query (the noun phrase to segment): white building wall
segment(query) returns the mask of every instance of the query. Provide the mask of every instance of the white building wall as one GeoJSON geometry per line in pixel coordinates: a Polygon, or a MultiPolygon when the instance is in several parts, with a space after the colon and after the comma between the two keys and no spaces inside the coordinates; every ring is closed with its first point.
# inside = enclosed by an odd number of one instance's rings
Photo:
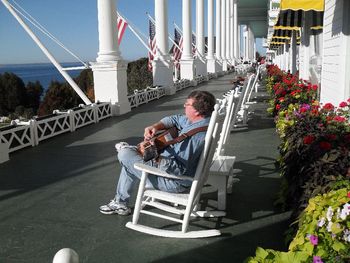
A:
{"type": "Polygon", "coordinates": [[[350,70],[350,38],[349,34],[350,28],[349,21],[350,5],[349,0],[326,0],[325,3],[324,24],[323,31],[323,59],[322,66],[321,89],[321,102],[325,103],[330,102],[337,105],[342,101],[348,99],[350,94],[350,84],[349,80],[350,70]]]}

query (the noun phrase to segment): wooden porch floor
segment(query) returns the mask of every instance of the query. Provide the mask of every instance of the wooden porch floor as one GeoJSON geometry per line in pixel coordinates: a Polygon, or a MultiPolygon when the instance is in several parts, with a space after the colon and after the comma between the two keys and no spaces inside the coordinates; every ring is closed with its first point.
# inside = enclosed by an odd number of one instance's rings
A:
{"type": "Polygon", "coordinates": [[[283,233],[287,229],[289,213],[277,211],[273,205],[274,197],[280,186],[280,179],[273,163],[278,154],[277,147],[279,143],[272,119],[266,115],[266,104],[262,92],[257,93],[258,103],[253,105],[254,112],[250,121],[248,130],[231,133],[225,153],[237,156],[235,168],[242,170],[237,175],[239,182],[234,184],[233,193],[228,196],[227,216],[220,221],[214,220],[195,220],[194,226],[214,227],[218,226],[223,233],[220,237],[192,240],[169,239],[145,235],[125,228],[125,224],[132,217],[108,216],[99,213],[98,207],[113,197],[120,168],[116,160],[114,145],[117,141],[139,142],[145,126],[158,120],[165,115],[183,112],[183,102],[191,90],[196,89],[207,90],[219,97],[232,86],[229,82],[233,75],[227,75],[193,88],[186,89],[170,97],[165,97],[138,108],[123,116],[111,118],[68,134],[64,134],[42,143],[37,147],[25,149],[11,154],[9,163],[0,164],[0,262],[12,263],[17,262],[30,263],[51,262],[54,255],[60,248],[69,247],[77,251],[81,262],[229,262],[238,263],[253,255],[257,246],[276,249],[285,249],[283,233]]]}

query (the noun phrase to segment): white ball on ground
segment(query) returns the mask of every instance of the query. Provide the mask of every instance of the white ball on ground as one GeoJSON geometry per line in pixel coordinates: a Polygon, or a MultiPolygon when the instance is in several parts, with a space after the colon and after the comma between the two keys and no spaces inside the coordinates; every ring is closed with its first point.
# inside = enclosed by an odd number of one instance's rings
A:
{"type": "Polygon", "coordinates": [[[56,253],[53,259],[53,263],[79,263],[79,258],[78,254],[72,249],[70,248],[63,248],[56,253]]]}

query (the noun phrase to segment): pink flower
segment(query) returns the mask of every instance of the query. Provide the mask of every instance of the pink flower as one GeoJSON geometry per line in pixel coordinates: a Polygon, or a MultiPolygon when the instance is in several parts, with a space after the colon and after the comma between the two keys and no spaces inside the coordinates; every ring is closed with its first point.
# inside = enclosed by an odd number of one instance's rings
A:
{"type": "Polygon", "coordinates": [[[350,192],[348,192],[347,195],[348,198],[350,198],[350,192]]]}
{"type": "Polygon", "coordinates": [[[316,138],[312,135],[307,135],[309,136],[305,136],[303,139],[303,143],[308,145],[312,143],[315,139],[316,138]]]}
{"type": "Polygon", "coordinates": [[[313,263],[323,263],[323,262],[320,256],[314,256],[313,259],[313,263]]]}
{"type": "Polygon", "coordinates": [[[318,244],[318,237],[315,235],[310,235],[310,237],[309,238],[311,243],[315,246],[318,244]]]}
{"type": "Polygon", "coordinates": [[[344,101],[340,103],[339,106],[339,107],[344,108],[342,107],[347,107],[348,106],[347,102],[344,101]]]}

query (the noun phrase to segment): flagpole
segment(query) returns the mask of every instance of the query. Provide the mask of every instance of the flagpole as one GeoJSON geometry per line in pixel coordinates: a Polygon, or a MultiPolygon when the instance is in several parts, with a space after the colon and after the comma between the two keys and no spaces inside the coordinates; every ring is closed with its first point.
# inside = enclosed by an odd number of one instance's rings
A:
{"type": "Polygon", "coordinates": [[[135,30],[132,25],[131,25],[127,19],[118,12],[117,11],[117,15],[118,15],[127,21],[129,27],[132,32],[139,40],[150,53],[154,56],[156,55],[149,47],[139,35],[135,30]]]}
{"type": "MultiPolygon", "coordinates": [[[[168,33],[168,37],[171,42],[179,49],[182,50],[180,48],[175,41],[171,38],[169,34],[168,33]]],[[[155,21],[151,15],[147,12],[146,13],[147,15],[150,20],[154,23],[155,23],[155,21]]]]}
{"type": "Polygon", "coordinates": [[[12,7],[12,5],[6,0],[1,0],[1,1],[8,10],[12,16],[13,16],[26,32],[38,46],[50,61],[56,68],[70,85],[86,105],[91,104],[91,102],[89,99],[76,83],[69,74],[63,70],[62,66],[60,65],[56,59],[49,51],[34,33],[29,27],[16,12],[12,7]]]}
{"type": "MultiPolygon", "coordinates": [[[[175,22],[173,22],[174,25],[178,30],[182,37],[183,33],[182,30],[179,28],[175,22]]],[[[192,46],[195,48],[196,48],[195,43],[194,45],[193,41],[191,41],[192,46]]]]}
{"type": "MultiPolygon", "coordinates": [[[[178,29],[182,36],[182,34],[183,34],[181,29],[179,28],[175,22],[173,22],[174,26],[178,29]]],[[[194,33],[192,30],[192,34],[196,37],[195,31],[194,33]]],[[[208,47],[205,43],[205,47],[208,48],[208,47]]],[[[193,43],[191,44],[194,46],[195,46],[193,43]]]]}

